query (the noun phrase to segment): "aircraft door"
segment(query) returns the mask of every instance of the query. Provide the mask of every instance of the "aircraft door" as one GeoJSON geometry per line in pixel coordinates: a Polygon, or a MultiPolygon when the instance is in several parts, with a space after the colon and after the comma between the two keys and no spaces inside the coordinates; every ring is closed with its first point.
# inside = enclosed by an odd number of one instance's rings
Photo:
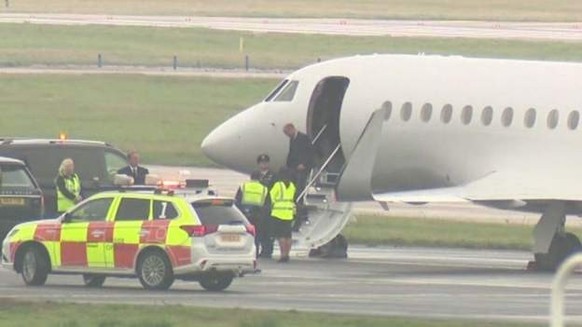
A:
{"type": "Polygon", "coordinates": [[[325,169],[326,173],[335,174],[339,174],[345,163],[345,157],[341,148],[340,135],[340,117],[343,100],[349,84],[349,78],[338,76],[331,76],[320,81],[315,88],[311,97],[309,105],[307,123],[307,132],[313,142],[316,152],[316,163],[319,168],[326,164],[325,169]]]}

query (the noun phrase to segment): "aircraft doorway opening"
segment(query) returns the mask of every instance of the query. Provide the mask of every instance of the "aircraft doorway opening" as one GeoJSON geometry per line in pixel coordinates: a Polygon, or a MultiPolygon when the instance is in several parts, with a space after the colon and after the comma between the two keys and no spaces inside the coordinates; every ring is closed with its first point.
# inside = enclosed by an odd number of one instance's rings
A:
{"type": "Polygon", "coordinates": [[[327,183],[334,184],[338,181],[333,179],[340,175],[339,174],[345,163],[345,157],[341,148],[340,137],[340,117],[343,100],[349,84],[349,79],[344,77],[335,76],[325,78],[317,84],[311,97],[308,112],[307,129],[316,151],[316,165],[324,170],[324,174],[322,174],[327,183]]]}

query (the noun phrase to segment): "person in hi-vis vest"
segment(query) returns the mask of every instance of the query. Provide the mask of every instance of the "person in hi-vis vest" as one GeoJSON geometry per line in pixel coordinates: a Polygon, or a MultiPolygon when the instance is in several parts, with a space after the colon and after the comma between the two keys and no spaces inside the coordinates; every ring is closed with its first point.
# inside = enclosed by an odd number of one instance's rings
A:
{"type": "Polygon", "coordinates": [[[255,236],[256,255],[258,256],[260,252],[263,232],[259,233],[258,227],[265,225],[263,221],[266,217],[266,202],[269,192],[268,188],[261,183],[256,176],[252,176],[251,180],[243,183],[237,192],[235,199],[237,207],[245,214],[250,223],[254,225],[257,232],[255,236]]]}
{"type": "Polygon", "coordinates": [[[279,173],[279,179],[272,187],[269,194],[271,206],[271,220],[272,224],[271,233],[278,240],[281,253],[279,262],[285,263],[289,261],[289,255],[292,243],[292,226],[296,211],[295,203],[296,187],[292,180],[290,170],[286,167],[282,167],[279,173]]]}
{"type": "MultiPolygon", "coordinates": [[[[259,240],[260,244],[260,248],[259,257],[264,258],[272,258],[274,243],[274,239],[270,231],[270,226],[271,222],[270,215],[270,205],[269,198],[268,195],[265,203],[263,215],[256,226],[256,236],[259,240]]],[[[251,179],[256,179],[270,191],[271,188],[277,180],[276,174],[270,169],[270,156],[264,153],[259,155],[256,160],[257,162],[257,169],[251,173],[251,179]]]]}
{"type": "Polygon", "coordinates": [[[75,172],[74,161],[69,158],[62,160],[55,182],[57,197],[57,212],[62,213],[66,211],[82,200],[81,191],[81,184],[79,176],[75,172]]]}

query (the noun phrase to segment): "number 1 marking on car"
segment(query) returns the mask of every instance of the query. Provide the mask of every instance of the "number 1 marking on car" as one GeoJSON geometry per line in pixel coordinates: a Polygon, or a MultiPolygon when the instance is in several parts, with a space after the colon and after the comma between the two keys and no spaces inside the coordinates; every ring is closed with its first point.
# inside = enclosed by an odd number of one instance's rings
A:
{"type": "Polygon", "coordinates": [[[166,211],[168,203],[167,202],[163,202],[161,203],[162,205],[162,209],[160,214],[158,218],[161,219],[166,219],[166,211]]]}

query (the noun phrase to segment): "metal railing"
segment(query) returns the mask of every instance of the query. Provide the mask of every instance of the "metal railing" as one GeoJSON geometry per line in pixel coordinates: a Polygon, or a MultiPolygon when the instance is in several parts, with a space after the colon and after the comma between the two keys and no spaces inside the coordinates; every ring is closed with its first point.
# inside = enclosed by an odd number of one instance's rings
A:
{"type": "Polygon", "coordinates": [[[564,310],[565,287],[569,277],[571,276],[577,266],[582,265],[582,253],[579,253],[570,257],[561,265],[556,274],[552,284],[551,307],[550,316],[551,322],[550,327],[564,327],[564,310]]]}
{"type": "Polygon", "coordinates": [[[297,198],[296,203],[298,203],[304,198],[307,193],[309,189],[315,182],[327,167],[337,153],[341,148],[341,144],[338,144],[337,146],[331,154],[313,177],[307,184],[300,194],[297,198]]]}
{"type": "Polygon", "coordinates": [[[323,126],[312,141],[312,145],[315,145],[318,140],[323,133],[326,129],[328,125],[327,124],[323,126]]]}

